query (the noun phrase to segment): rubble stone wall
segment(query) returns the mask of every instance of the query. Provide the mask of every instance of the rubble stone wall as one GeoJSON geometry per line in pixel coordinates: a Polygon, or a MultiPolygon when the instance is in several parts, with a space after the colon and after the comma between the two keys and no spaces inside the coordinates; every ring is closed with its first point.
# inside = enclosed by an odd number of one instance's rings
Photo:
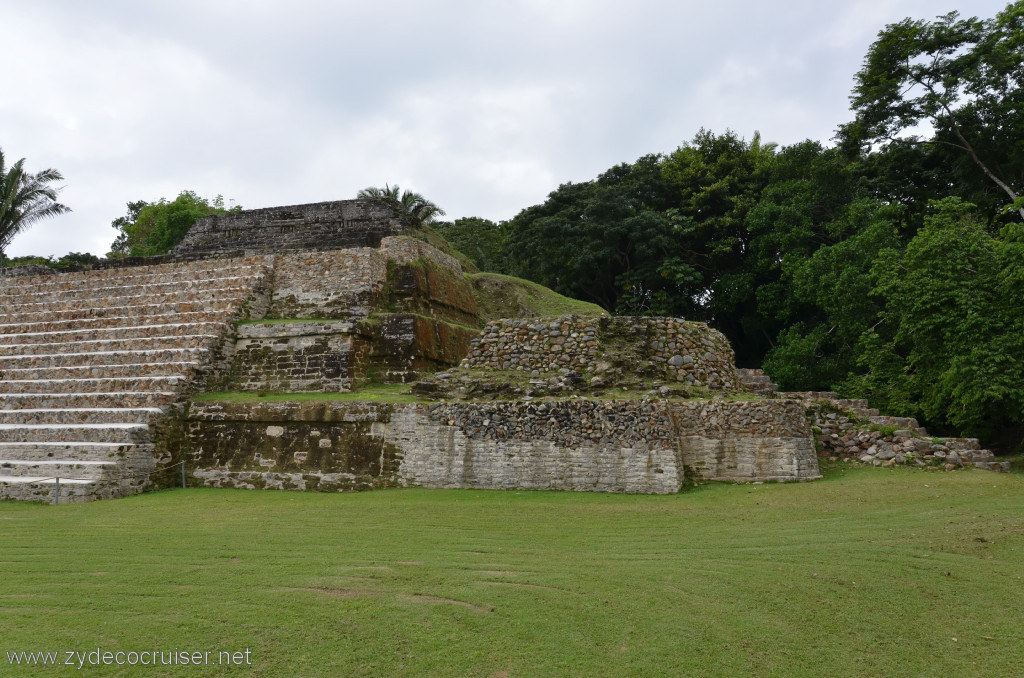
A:
{"type": "Polygon", "coordinates": [[[565,369],[588,373],[601,361],[621,361],[622,356],[614,354],[625,346],[635,368],[640,369],[645,363],[656,366],[664,375],[679,382],[726,390],[740,390],[741,386],[735,370],[734,353],[725,336],[705,324],[670,318],[630,317],[594,318],[566,316],[546,319],[503,319],[488,324],[471,347],[462,366],[477,369],[537,371],[543,373],[565,369]]]}

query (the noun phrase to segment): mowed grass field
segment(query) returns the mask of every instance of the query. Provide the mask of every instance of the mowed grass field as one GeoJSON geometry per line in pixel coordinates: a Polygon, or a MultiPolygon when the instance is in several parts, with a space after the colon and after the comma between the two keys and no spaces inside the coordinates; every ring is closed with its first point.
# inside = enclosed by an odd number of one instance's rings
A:
{"type": "Polygon", "coordinates": [[[171,490],[112,501],[60,506],[0,502],[0,675],[73,675],[77,668],[13,668],[4,653],[19,651],[250,651],[251,666],[85,667],[87,675],[420,676],[1012,676],[1024,674],[1024,475],[980,472],[930,473],[912,470],[831,469],[824,480],[804,484],[712,485],[675,496],[632,496],[584,493],[401,489],[341,495],[245,490],[171,490]]]}

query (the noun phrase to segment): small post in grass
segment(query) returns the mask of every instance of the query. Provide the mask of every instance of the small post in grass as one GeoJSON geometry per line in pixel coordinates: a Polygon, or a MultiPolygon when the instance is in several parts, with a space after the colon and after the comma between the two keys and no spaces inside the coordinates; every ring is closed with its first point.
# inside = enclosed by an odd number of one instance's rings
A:
{"type": "Polygon", "coordinates": [[[186,487],[186,480],[185,461],[183,460],[180,462],[181,466],[181,478],[182,488],[185,489],[186,487]]]}
{"type": "Polygon", "coordinates": [[[60,482],[60,478],[56,476],[55,481],[54,502],[54,506],[59,504],[60,482]]]}

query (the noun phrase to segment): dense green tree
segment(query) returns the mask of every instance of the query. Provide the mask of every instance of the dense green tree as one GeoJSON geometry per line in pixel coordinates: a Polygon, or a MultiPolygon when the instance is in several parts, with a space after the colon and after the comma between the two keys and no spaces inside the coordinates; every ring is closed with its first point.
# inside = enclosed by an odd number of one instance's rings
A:
{"type": "Polygon", "coordinates": [[[568,295],[593,301],[612,311],[678,314],[690,304],[694,294],[696,273],[674,255],[678,243],[676,235],[682,223],[677,214],[668,210],[672,204],[672,191],[662,173],[661,156],[648,155],[631,164],[617,165],[592,182],[564,184],[548,196],[546,203],[525,209],[511,221],[509,239],[510,267],[517,274],[540,282],[568,295]]]}
{"type": "Polygon", "coordinates": [[[165,254],[175,247],[185,236],[198,219],[207,216],[242,210],[241,205],[225,210],[222,196],[218,196],[211,201],[199,196],[194,191],[184,190],[171,202],[162,198],[156,203],[141,201],[127,203],[128,210],[127,214],[112,221],[112,227],[120,231],[111,248],[110,256],[116,257],[133,256],[151,256],[165,254]]]}
{"type": "Polygon", "coordinates": [[[496,223],[490,220],[477,217],[459,218],[452,222],[433,222],[432,227],[458,250],[467,256],[482,271],[508,273],[507,249],[508,229],[507,222],[496,223]]]}
{"type": "Polygon", "coordinates": [[[774,154],[774,146],[761,143],[757,135],[749,144],[730,131],[718,136],[705,130],[668,156],[650,155],[612,168],[591,182],[562,185],[544,204],[525,209],[510,223],[509,248],[513,270],[562,292],[595,302],[617,313],[677,315],[728,325],[739,308],[755,312],[755,282],[743,265],[750,239],[743,222],[763,186],[766,164],[774,154]]]}
{"type": "Polygon", "coordinates": [[[843,382],[856,367],[861,352],[860,337],[877,323],[883,299],[876,294],[871,276],[874,266],[883,252],[899,251],[904,244],[897,228],[901,211],[899,207],[883,204],[868,198],[860,198],[840,208],[834,219],[826,224],[823,236],[830,239],[798,262],[791,261],[780,284],[784,284],[783,303],[767,306],[776,311],[783,320],[774,346],[765,356],[764,367],[783,388],[793,390],[841,390],[843,382]]]}
{"type": "Polygon", "coordinates": [[[739,361],[745,364],[757,362],[765,349],[766,337],[757,319],[757,289],[764,281],[748,259],[751,252],[752,235],[746,224],[747,215],[755,206],[769,178],[777,149],[775,145],[763,143],[757,132],[749,142],[730,131],[717,135],[702,129],[690,143],[685,144],[666,157],[662,171],[673,189],[679,215],[684,223],[678,232],[681,248],[681,261],[700,275],[698,285],[690,293],[698,302],[686,317],[711,322],[732,340],[739,361]]]}
{"type": "Polygon", "coordinates": [[[3,267],[4,251],[16,235],[40,220],[68,212],[71,209],[57,202],[58,189],[50,184],[64,179],[57,170],[51,168],[32,173],[26,171],[24,166],[25,158],[20,159],[8,167],[2,149],[0,149],[0,267],[3,267]]]}
{"type": "Polygon", "coordinates": [[[423,226],[433,224],[439,216],[443,216],[446,212],[420,194],[409,190],[401,191],[398,185],[382,187],[370,187],[360,190],[357,195],[358,198],[381,200],[392,205],[414,226],[423,226]]]}
{"type": "Polygon", "coordinates": [[[952,176],[957,176],[960,194],[985,198],[978,182],[985,182],[1002,192],[1002,205],[1010,201],[1023,219],[1024,204],[1017,204],[1024,187],[1024,125],[1020,113],[1024,97],[1024,0],[1016,0],[991,20],[961,19],[955,11],[931,21],[908,19],[887,26],[873,43],[858,74],[851,101],[857,119],[841,128],[839,139],[849,149],[877,143],[905,143],[922,141],[957,153],[949,161],[952,176]],[[934,135],[924,140],[906,133],[924,123],[933,127],[934,135]]]}
{"type": "Polygon", "coordinates": [[[1024,423],[1024,322],[1019,308],[1024,288],[1024,226],[1016,224],[1007,225],[999,236],[991,234],[974,206],[954,197],[935,202],[925,224],[905,248],[882,251],[874,266],[875,293],[886,300],[880,323],[862,334],[860,364],[867,371],[849,379],[848,389],[890,410],[921,416],[931,423],[983,436],[995,436],[1002,427],[1024,423]]]}

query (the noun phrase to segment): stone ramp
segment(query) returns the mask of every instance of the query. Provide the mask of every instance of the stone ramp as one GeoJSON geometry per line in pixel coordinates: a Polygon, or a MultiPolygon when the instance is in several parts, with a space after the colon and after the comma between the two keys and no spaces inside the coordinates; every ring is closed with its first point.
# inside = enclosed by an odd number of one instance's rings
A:
{"type": "Polygon", "coordinates": [[[60,501],[79,501],[120,496],[141,490],[150,483],[149,473],[156,468],[154,427],[186,392],[191,382],[205,374],[227,331],[271,275],[272,259],[266,256],[235,259],[196,261],[0,280],[0,498],[52,501],[59,477],[60,501]]]}

